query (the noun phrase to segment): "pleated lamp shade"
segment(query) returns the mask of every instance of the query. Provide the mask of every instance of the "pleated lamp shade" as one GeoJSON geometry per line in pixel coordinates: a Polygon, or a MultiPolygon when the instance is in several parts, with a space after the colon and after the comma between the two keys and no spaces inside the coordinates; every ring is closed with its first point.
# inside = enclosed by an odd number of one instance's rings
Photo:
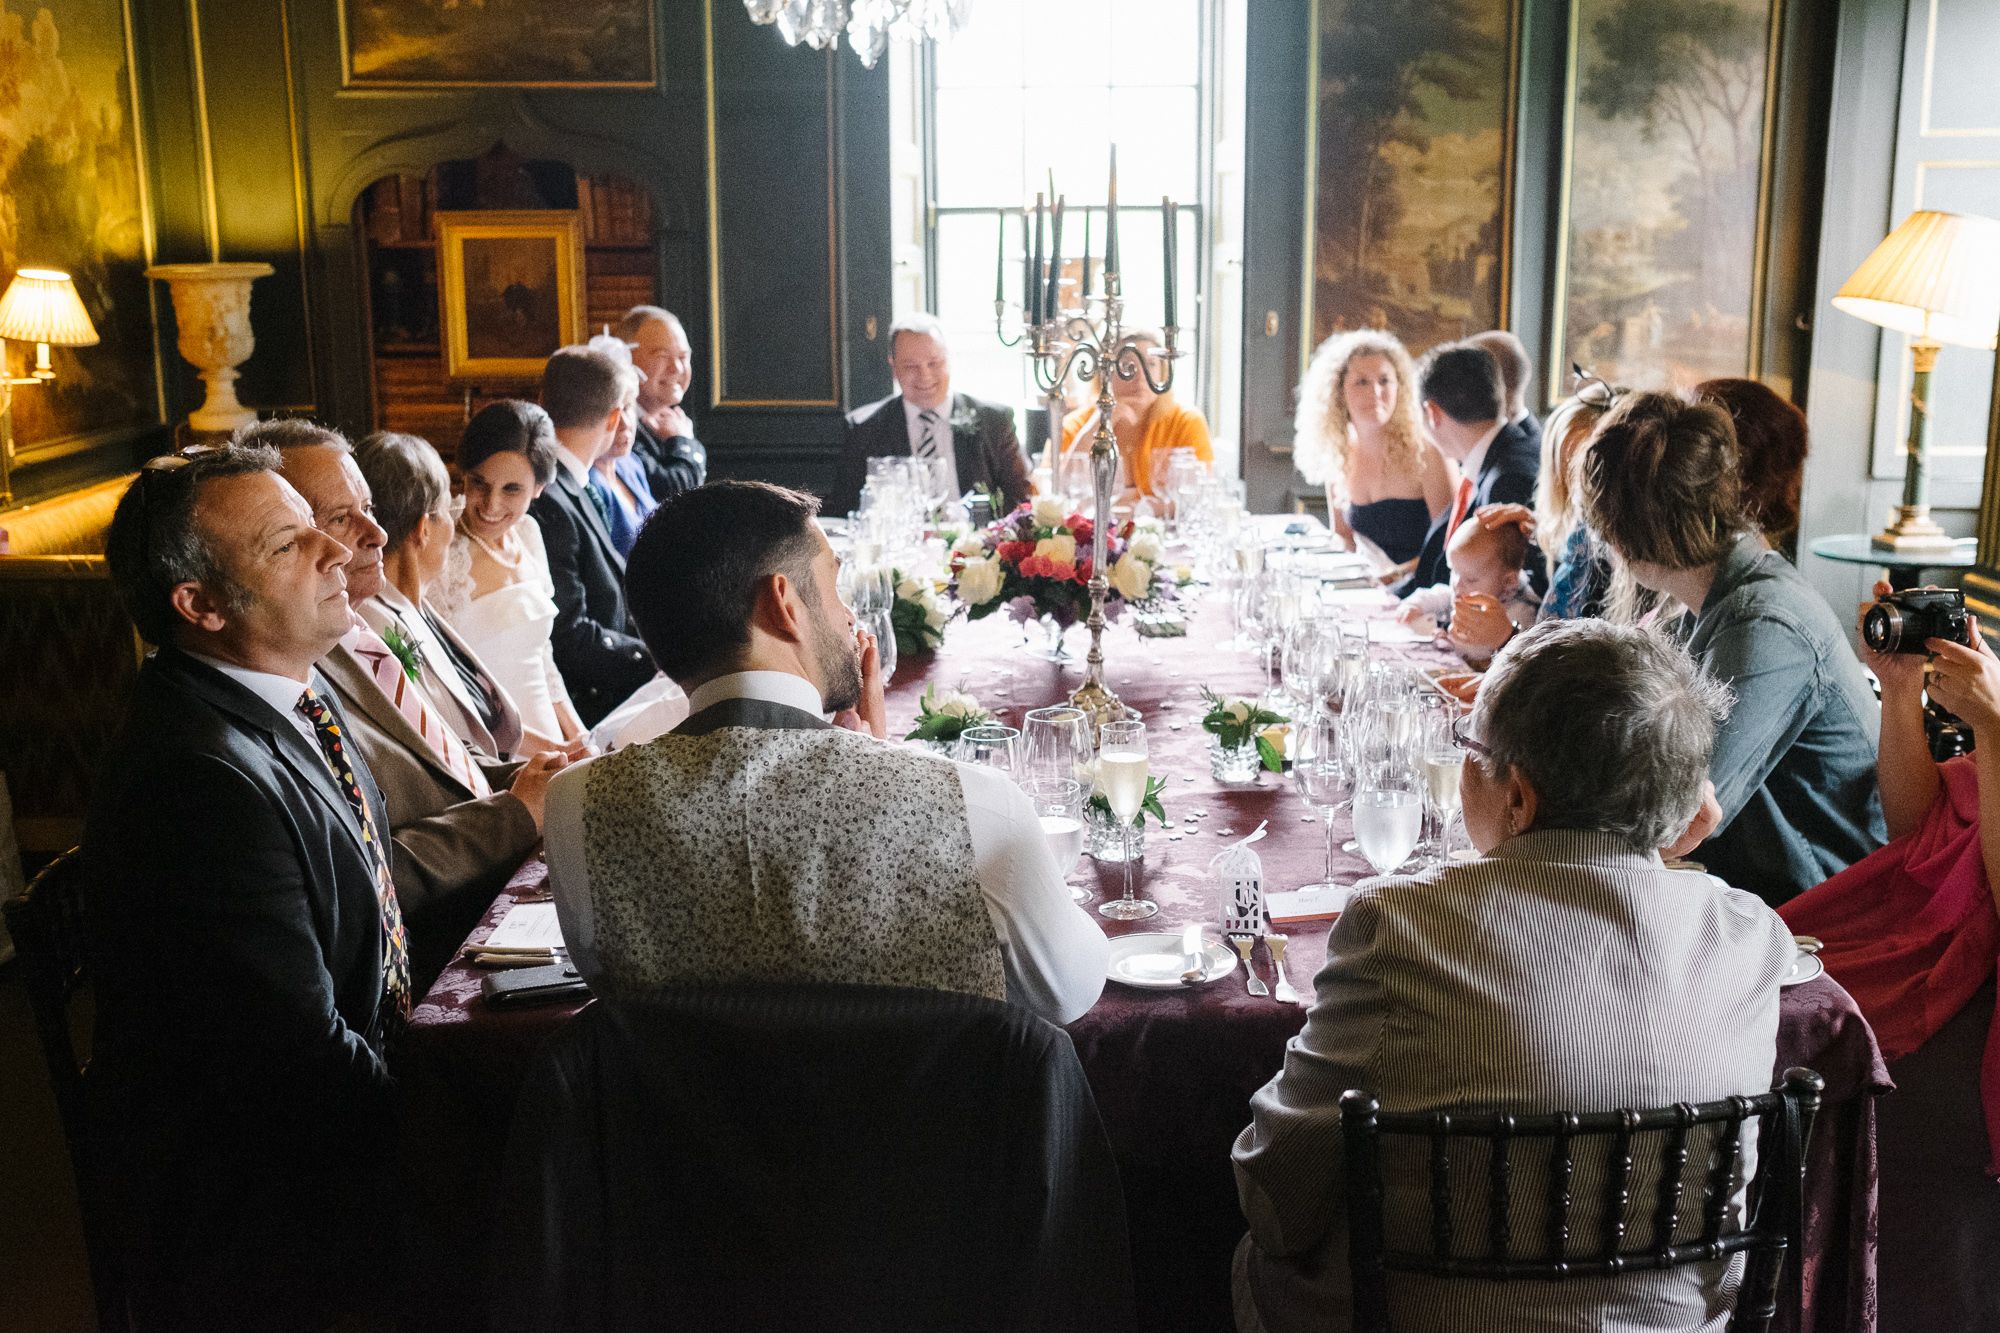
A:
{"type": "Polygon", "coordinates": [[[66,346],[90,346],[100,340],[67,272],[48,269],[25,268],[18,271],[0,301],[0,339],[66,346]]]}
{"type": "Polygon", "coordinates": [[[1984,217],[1926,210],[1912,213],[1869,255],[1833,298],[1835,308],[1890,330],[1960,346],[1993,349],[2000,329],[2000,222],[1984,217]]]}

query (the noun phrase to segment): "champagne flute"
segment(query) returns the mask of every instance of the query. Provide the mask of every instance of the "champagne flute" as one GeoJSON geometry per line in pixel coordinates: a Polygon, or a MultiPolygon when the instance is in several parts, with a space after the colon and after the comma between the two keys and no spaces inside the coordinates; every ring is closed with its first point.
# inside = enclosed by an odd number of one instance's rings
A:
{"type": "Polygon", "coordinates": [[[1098,768],[1108,805],[1120,830],[1125,849],[1123,897],[1100,904],[1099,913],[1116,920],[1136,920],[1151,916],[1159,909],[1155,902],[1134,899],[1131,830],[1143,806],[1148,782],[1148,742],[1144,721],[1105,722],[1101,730],[1098,768]]]}
{"type": "Polygon", "coordinates": [[[1315,707],[1309,718],[1294,733],[1294,780],[1299,793],[1321,821],[1325,850],[1324,879],[1306,888],[1335,887],[1334,814],[1348,800],[1353,776],[1345,755],[1338,719],[1321,704],[1315,707]]]}
{"type": "Polygon", "coordinates": [[[1452,719],[1447,713],[1440,722],[1435,718],[1427,729],[1423,759],[1429,808],[1437,823],[1435,855],[1438,864],[1449,860],[1452,849],[1451,834],[1457,822],[1461,807],[1460,785],[1465,754],[1451,733],[1452,719]]]}

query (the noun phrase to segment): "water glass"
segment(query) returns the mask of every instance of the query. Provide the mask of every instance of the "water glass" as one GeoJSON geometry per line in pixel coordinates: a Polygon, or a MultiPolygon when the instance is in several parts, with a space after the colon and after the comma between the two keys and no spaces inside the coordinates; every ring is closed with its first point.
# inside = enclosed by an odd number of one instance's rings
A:
{"type": "Polygon", "coordinates": [[[1338,719],[1322,705],[1314,708],[1310,716],[1294,729],[1293,774],[1298,793],[1315,812],[1321,824],[1324,843],[1324,879],[1308,888],[1335,887],[1335,864],[1334,817],[1338,809],[1348,801],[1352,787],[1352,772],[1345,754],[1338,719]]]}
{"type": "MultiPolygon", "coordinates": [[[[1021,785],[1036,813],[1060,875],[1067,880],[1077,864],[1085,844],[1085,808],[1089,791],[1084,783],[1073,778],[1053,780],[1030,776],[1023,779],[1021,785]]],[[[1090,896],[1085,888],[1067,884],[1073,901],[1082,902],[1090,896]]]]}
{"type": "Polygon", "coordinates": [[[1125,842],[1123,897],[1100,904],[1099,913],[1116,920],[1139,920],[1153,915],[1159,909],[1156,902],[1135,899],[1131,849],[1131,829],[1143,806],[1148,780],[1148,740],[1144,721],[1105,722],[1101,730],[1097,767],[1106,800],[1125,842]]]}
{"type": "Polygon", "coordinates": [[[1414,768],[1406,761],[1367,766],[1359,774],[1353,805],[1354,836],[1361,852],[1378,874],[1389,874],[1408,860],[1420,840],[1425,793],[1414,768]]]}
{"type": "Polygon", "coordinates": [[[1024,719],[1022,745],[1023,781],[1053,782],[1072,781],[1088,785],[1092,779],[1095,748],[1089,716],[1080,709],[1067,703],[1031,710],[1024,719]]]}
{"type": "Polygon", "coordinates": [[[994,768],[1012,778],[1016,772],[1017,748],[1021,733],[1014,728],[995,723],[968,728],[960,733],[958,757],[965,762],[994,768]]]}
{"type": "Polygon", "coordinates": [[[880,672],[885,683],[893,676],[899,660],[892,611],[887,609],[856,613],[856,622],[859,627],[866,629],[876,637],[880,672]]]}

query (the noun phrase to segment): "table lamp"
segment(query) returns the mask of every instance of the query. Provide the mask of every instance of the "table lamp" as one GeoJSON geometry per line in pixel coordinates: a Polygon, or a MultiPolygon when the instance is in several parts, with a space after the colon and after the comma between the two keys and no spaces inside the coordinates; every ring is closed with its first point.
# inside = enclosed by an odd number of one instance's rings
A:
{"type": "MultiPolygon", "coordinates": [[[[14,388],[54,380],[55,373],[50,360],[50,346],[90,346],[100,340],[67,272],[52,269],[24,268],[18,270],[0,301],[0,339],[36,343],[35,363],[30,375],[18,377],[4,374],[5,367],[0,365],[0,414],[10,414],[14,388]]],[[[0,441],[0,504],[11,499],[10,478],[13,447],[11,421],[5,439],[0,441]]]]}
{"type": "Polygon", "coordinates": [[[1871,253],[1832,299],[1835,308],[1911,338],[1912,378],[1903,494],[1887,529],[1870,538],[1874,549],[1901,552],[1950,550],[1953,541],[1929,516],[1925,457],[1930,429],[1929,386],[1942,343],[1993,350],[2000,327],[2000,223],[1984,217],[1926,210],[1913,212],[1871,253]]]}

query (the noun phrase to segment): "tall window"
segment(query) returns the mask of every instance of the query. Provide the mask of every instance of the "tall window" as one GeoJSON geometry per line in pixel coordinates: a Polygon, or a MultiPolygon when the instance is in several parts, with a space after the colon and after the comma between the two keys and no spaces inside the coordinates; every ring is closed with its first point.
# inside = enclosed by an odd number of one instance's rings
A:
{"type": "MultiPolygon", "coordinates": [[[[1232,402],[1225,422],[1213,411],[1221,377],[1213,354],[1217,333],[1210,279],[1216,265],[1217,178],[1241,180],[1232,163],[1217,163],[1217,66],[1224,28],[1218,11],[1236,0],[981,0],[955,38],[924,49],[892,44],[898,237],[897,312],[924,307],[937,314],[951,336],[955,388],[1015,405],[1025,419],[1040,399],[1021,350],[1000,345],[993,324],[996,271],[1009,308],[1008,329],[1018,329],[1025,223],[1036,192],[1054,188],[1068,198],[1063,240],[1067,276],[1079,280],[1086,225],[1100,293],[1110,145],[1117,143],[1121,274],[1126,326],[1158,325],[1164,318],[1162,197],[1172,197],[1179,206],[1178,318],[1184,329],[1174,391],[1179,400],[1204,408],[1218,437],[1219,460],[1233,473],[1237,408],[1232,402]]],[[[1224,331],[1234,360],[1241,336],[1233,326],[1224,331]]]]}

